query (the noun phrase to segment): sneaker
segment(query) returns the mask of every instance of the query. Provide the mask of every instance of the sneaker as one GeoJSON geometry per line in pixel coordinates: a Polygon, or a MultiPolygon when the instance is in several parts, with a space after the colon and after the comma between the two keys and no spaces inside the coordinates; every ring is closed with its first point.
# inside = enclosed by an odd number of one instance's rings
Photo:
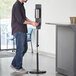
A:
{"type": "Polygon", "coordinates": [[[16,69],[16,72],[21,73],[27,74],[29,72],[27,71],[23,68],[22,69],[18,69],[20,70],[16,69]]]}
{"type": "Polygon", "coordinates": [[[16,71],[16,69],[13,65],[9,66],[15,71],[16,71]]]}

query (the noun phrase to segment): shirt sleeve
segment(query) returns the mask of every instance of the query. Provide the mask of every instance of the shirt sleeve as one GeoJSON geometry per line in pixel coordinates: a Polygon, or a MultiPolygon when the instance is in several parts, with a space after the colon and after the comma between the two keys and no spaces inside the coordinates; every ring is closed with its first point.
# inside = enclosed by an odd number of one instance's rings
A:
{"type": "Polygon", "coordinates": [[[21,13],[20,8],[19,6],[16,6],[14,11],[15,17],[20,24],[23,24],[26,19],[27,18],[23,18],[21,13]]]}

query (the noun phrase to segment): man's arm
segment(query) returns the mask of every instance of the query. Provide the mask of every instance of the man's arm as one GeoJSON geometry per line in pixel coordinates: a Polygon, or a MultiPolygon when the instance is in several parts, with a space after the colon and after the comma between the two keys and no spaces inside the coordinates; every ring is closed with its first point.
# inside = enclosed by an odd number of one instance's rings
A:
{"type": "Polygon", "coordinates": [[[26,20],[32,22],[31,20],[26,17],[26,20]]]}
{"type": "Polygon", "coordinates": [[[13,7],[14,10],[13,11],[16,19],[20,24],[24,24],[23,23],[26,19],[25,17],[23,20],[22,15],[20,9],[18,5],[17,5],[13,7]]]}
{"type": "Polygon", "coordinates": [[[29,24],[34,26],[38,26],[40,24],[36,22],[34,22],[30,20],[26,17],[26,19],[23,24],[29,24]]]}
{"type": "Polygon", "coordinates": [[[15,13],[14,11],[15,15],[15,16],[17,20],[20,24],[29,24],[34,26],[38,26],[39,24],[36,22],[34,22],[30,20],[26,17],[24,20],[22,17],[21,12],[18,6],[15,7],[15,13]]]}

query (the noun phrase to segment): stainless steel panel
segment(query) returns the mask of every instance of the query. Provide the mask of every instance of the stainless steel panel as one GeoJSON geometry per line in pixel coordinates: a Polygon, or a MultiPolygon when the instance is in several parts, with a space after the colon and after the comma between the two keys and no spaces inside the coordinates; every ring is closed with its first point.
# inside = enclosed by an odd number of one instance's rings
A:
{"type": "Polygon", "coordinates": [[[68,27],[62,26],[57,26],[57,32],[56,30],[57,34],[57,37],[56,35],[57,39],[57,70],[58,68],[62,70],[62,72],[61,73],[69,75],[74,75],[74,58],[75,44],[75,33],[71,27],[69,25],[68,27]]]}

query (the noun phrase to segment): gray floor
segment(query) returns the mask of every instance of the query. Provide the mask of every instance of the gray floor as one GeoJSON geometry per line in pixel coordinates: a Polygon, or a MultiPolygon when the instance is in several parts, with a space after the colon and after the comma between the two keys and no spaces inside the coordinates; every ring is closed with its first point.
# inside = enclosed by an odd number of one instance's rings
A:
{"type": "MultiPolygon", "coordinates": [[[[48,73],[39,75],[33,74],[20,74],[13,71],[10,67],[10,65],[14,55],[14,53],[10,53],[9,51],[8,55],[5,56],[7,57],[4,56],[3,58],[1,57],[2,53],[1,51],[0,56],[0,76],[64,76],[62,75],[61,75],[57,73],[56,74],[55,67],[55,57],[50,57],[42,55],[41,54],[39,58],[40,60],[39,64],[41,65],[39,65],[40,67],[39,66],[40,70],[46,70],[47,72],[48,73]],[[10,55],[10,56],[9,57],[9,55],[10,55]]],[[[35,54],[27,53],[26,54],[24,57],[23,62],[23,67],[27,69],[28,71],[32,71],[32,70],[36,69],[36,55],[35,54]]],[[[5,53],[6,55],[8,53],[5,53]]],[[[4,55],[4,53],[2,54],[4,55]]]]}

